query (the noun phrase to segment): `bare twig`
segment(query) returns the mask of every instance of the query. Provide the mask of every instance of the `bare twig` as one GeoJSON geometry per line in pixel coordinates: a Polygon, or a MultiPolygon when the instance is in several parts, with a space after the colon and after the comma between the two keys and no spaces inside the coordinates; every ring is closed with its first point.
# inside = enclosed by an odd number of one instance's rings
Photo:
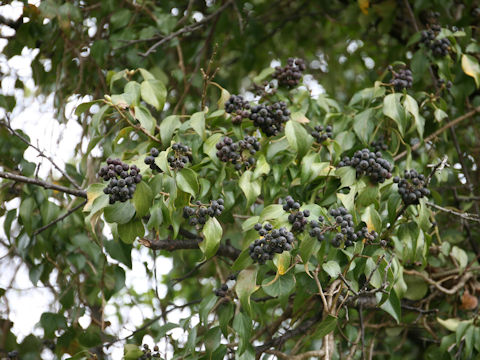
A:
{"type": "Polygon", "coordinates": [[[200,21],[196,23],[186,26],[162,38],[157,42],[150,47],[145,53],[140,53],[140,55],[145,57],[149,55],[154,52],[155,52],[156,48],[169,41],[185,33],[191,32],[200,29],[204,25],[214,18],[220,13],[222,12],[233,3],[233,0],[230,0],[218,8],[215,12],[205,17],[200,21]]]}
{"type": "MultiPolygon", "coordinates": [[[[199,241],[204,239],[199,238],[195,239],[166,240],[151,240],[144,238],[142,238],[139,240],[142,245],[152,249],[153,250],[164,250],[172,252],[172,251],[188,249],[199,249],[199,241]]],[[[217,254],[234,260],[238,257],[241,251],[231,245],[221,244],[218,249],[217,254]]]]}
{"type": "Polygon", "coordinates": [[[480,223],[480,217],[475,214],[465,213],[467,212],[461,212],[451,209],[443,207],[442,207],[431,202],[426,202],[427,205],[432,207],[438,210],[457,216],[462,218],[463,219],[480,223]]]}
{"type": "Polygon", "coordinates": [[[6,127],[10,133],[18,138],[23,142],[34,149],[38,152],[39,156],[43,157],[50,161],[51,164],[77,189],[81,189],[81,188],[74,179],[69,176],[66,172],[59,167],[51,157],[47,155],[40,149],[36,146],[29,142],[26,138],[11,127],[10,120],[7,115],[7,122],[0,122],[0,124],[6,127]]]}
{"type": "MultiPolygon", "coordinates": [[[[450,122],[446,124],[424,139],[423,143],[430,141],[446,130],[455,125],[471,117],[480,112],[480,105],[464,115],[458,117],[450,122]]],[[[404,151],[399,154],[397,154],[394,158],[395,161],[399,160],[407,155],[407,151],[404,151]]],[[[422,141],[410,147],[412,151],[417,149],[422,146],[422,141]]]]}
{"type": "Polygon", "coordinates": [[[148,138],[155,142],[160,143],[162,142],[157,138],[151,134],[144,128],[139,124],[140,125],[135,125],[135,124],[131,122],[127,115],[124,114],[122,110],[118,105],[112,104],[113,106],[121,116],[130,126],[146,135],[148,138]]]}
{"type": "Polygon", "coordinates": [[[80,197],[87,198],[87,193],[85,190],[77,189],[73,189],[59,185],[54,184],[46,182],[40,179],[35,179],[7,172],[0,171],[0,178],[4,178],[10,180],[40,186],[46,189],[50,189],[80,197]]]}
{"type": "Polygon", "coordinates": [[[63,220],[70,215],[76,211],[81,208],[86,204],[87,200],[84,200],[84,201],[68,211],[67,213],[61,216],[49,223],[37,229],[33,232],[33,236],[37,235],[50,227],[63,220]]]}
{"type": "Polygon", "coordinates": [[[411,275],[423,278],[427,283],[436,287],[440,291],[446,294],[451,295],[457,293],[460,289],[464,287],[467,281],[473,277],[473,273],[469,272],[465,273],[459,280],[452,288],[448,289],[444,287],[438,282],[432,279],[428,276],[422,273],[415,270],[410,270],[404,269],[405,274],[411,275]]]}

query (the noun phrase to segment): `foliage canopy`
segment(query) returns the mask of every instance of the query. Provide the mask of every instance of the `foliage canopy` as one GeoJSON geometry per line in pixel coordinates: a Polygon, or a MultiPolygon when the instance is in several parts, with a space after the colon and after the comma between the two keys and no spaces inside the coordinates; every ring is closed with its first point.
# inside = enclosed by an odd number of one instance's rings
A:
{"type": "Polygon", "coordinates": [[[0,289],[0,357],[38,360],[43,356],[78,359],[108,358],[113,345],[124,344],[124,359],[148,358],[148,350],[164,359],[352,359],[369,358],[390,359],[471,359],[480,355],[480,326],[478,315],[480,236],[480,141],[480,85],[479,2],[442,0],[276,1],[74,1],[44,0],[37,6],[25,2],[19,20],[0,17],[1,25],[11,29],[1,56],[12,60],[26,48],[35,49],[31,66],[36,96],[53,94],[58,124],[67,122],[66,104],[87,95],[73,115],[83,131],[73,159],[42,180],[35,175],[38,164],[24,159],[26,149],[33,146],[45,162],[51,159],[9,121],[22,109],[23,79],[10,72],[1,75],[15,79],[16,93],[1,93],[0,162],[0,210],[4,233],[0,243],[7,254],[0,259],[2,268],[26,265],[33,286],[46,286],[55,298],[50,311],[42,314],[37,329],[24,339],[16,337],[7,311],[10,288],[0,289]],[[140,256],[153,287],[140,293],[125,282],[133,271],[132,258],[140,256]],[[126,313],[146,306],[152,314],[125,337],[119,335],[126,313]],[[174,265],[168,274],[157,277],[158,258],[174,265]],[[143,336],[150,335],[161,348],[142,349],[143,336]],[[81,327],[79,317],[90,316],[90,326],[81,327]],[[116,311],[106,315],[107,305],[116,311]]]}

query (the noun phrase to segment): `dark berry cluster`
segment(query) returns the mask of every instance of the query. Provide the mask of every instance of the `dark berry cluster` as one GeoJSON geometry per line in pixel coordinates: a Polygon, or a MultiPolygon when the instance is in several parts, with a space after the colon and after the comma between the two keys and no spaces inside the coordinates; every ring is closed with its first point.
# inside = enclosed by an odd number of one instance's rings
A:
{"type": "Polygon", "coordinates": [[[283,210],[292,212],[288,215],[288,220],[292,225],[292,231],[297,232],[302,232],[305,228],[308,222],[307,218],[310,216],[310,210],[305,210],[303,211],[299,210],[300,206],[300,203],[296,202],[290,195],[285,198],[286,203],[283,206],[283,210]]]}
{"type": "Polygon", "coordinates": [[[290,112],[287,108],[286,102],[280,101],[267,106],[263,104],[255,106],[251,109],[250,119],[253,120],[254,125],[260,128],[264,132],[266,136],[274,136],[283,131],[284,123],[288,121],[290,116],[290,112]]]}
{"type": "Polygon", "coordinates": [[[183,207],[183,216],[185,219],[189,219],[189,225],[204,225],[209,217],[217,217],[221,215],[224,209],[224,199],[219,199],[217,200],[213,200],[208,204],[202,204],[199,200],[195,203],[194,207],[188,206],[183,207]]]}
{"type": "Polygon", "coordinates": [[[311,135],[313,136],[316,142],[321,143],[325,142],[328,138],[333,138],[333,129],[330,125],[325,127],[325,129],[322,125],[318,125],[314,127],[314,131],[312,131],[311,135]]]}
{"type": "Polygon", "coordinates": [[[384,151],[388,150],[388,146],[385,142],[385,139],[383,135],[380,135],[377,139],[370,144],[376,153],[377,152],[384,151]]]}
{"type": "Polygon", "coordinates": [[[109,195],[109,203],[113,204],[117,201],[126,202],[127,200],[132,198],[136,188],[136,184],[140,183],[142,177],[138,168],[134,165],[130,166],[119,159],[109,159],[107,161],[107,165],[103,167],[99,170],[98,175],[103,178],[104,181],[109,181],[108,185],[103,190],[105,194],[109,195]]]}
{"type": "Polygon", "coordinates": [[[434,56],[438,57],[442,57],[447,55],[451,44],[448,38],[437,39],[436,37],[442,28],[438,25],[432,25],[430,29],[422,31],[421,36],[421,41],[425,46],[431,50],[434,56]]]}
{"type": "Polygon", "coordinates": [[[144,344],[143,347],[142,352],[143,350],[143,355],[140,356],[138,360],[145,360],[155,358],[160,358],[159,348],[156,344],[153,348],[153,350],[151,350],[147,344],[144,344]]]}
{"type": "Polygon", "coordinates": [[[244,139],[237,142],[234,142],[230,137],[226,137],[216,144],[217,153],[216,154],[219,159],[224,162],[230,162],[235,165],[235,169],[239,170],[243,168],[241,167],[248,168],[252,166],[257,162],[253,156],[260,148],[260,144],[256,137],[246,135],[244,139]]]}
{"type": "Polygon", "coordinates": [[[250,111],[250,104],[239,95],[231,95],[231,97],[226,101],[225,106],[225,112],[232,114],[232,123],[237,125],[241,123],[244,118],[248,118],[250,114],[249,109],[250,111]]]}
{"type": "MultiPolygon", "coordinates": [[[[215,289],[214,292],[217,297],[225,297],[229,289],[228,280],[226,283],[222,284],[220,288],[219,289],[215,289]]],[[[235,281],[237,277],[237,275],[235,274],[233,274],[228,277],[229,282],[230,281],[235,281]]]]}
{"type": "Polygon", "coordinates": [[[323,228],[324,218],[323,216],[319,216],[318,221],[314,220],[310,221],[310,225],[311,229],[310,228],[309,235],[312,237],[317,238],[318,241],[323,241],[325,238],[324,232],[326,232],[321,228],[323,228]]]}
{"type": "Polygon", "coordinates": [[[155,162],[155,158],[158,157],[159,153],[159,150],[156,148],[154,147],[150,149],[150,155],[146,156],[144,160],[145,164],[149,165],[149,166],[151,170],[160,172],[162,171],[155,162]]]}
{"type": "Polygon", "coordinates": [[[383,183],[387,179],[391,178],[392,174],[391,173],[393,166],[386,160],[382,156],[381,152],[373,152],[366,148],[355,152],[353,158],[344,157],[338,166],[340,167],[347,166],[355,167],[357,176],[358,177],[365,175],[369,176],[374,183],[383,183]]]}
{"type": "Polygon", "coordinates": [[[337,229],[340,227],[340,230],[335,236],[332,240],[332,244],[336,247],[340,246],[340,245],[343,240],[346,247],[351,246],[356,241],[366,238],[372,242],[378,235],[375,231],[368,232],[367,227],[363,227],[359,230],[355,231],[353,219],[352,215],[343,207],[338,207],[340,208],[330,210],[329,213],[334,219],[337,229]]]}
{"type": "Polygon", "coordinates": [[[263,226],[259,223],[254,226],[256,231],[258,231],[260,238],[254,241],[249,247],[249,253],[254,262],[258,262],[259,264],[263,264],[267,261],[273,259],[275,253],[281,253],[284,251],[289,251],[293,248],[294,235],[285,228],[275,229],[274,230],[271,224],[267,223],[263,226]]]}
{"type": "Polygon", "coordinates": [[[440,87],[445,86],[446,89],[450,89],[453,85],[451,81],[447,81],[441,78],[439,79],[438,80],[438,84],[440,87]]]}
{"type": "Polygon", "coordinates": [[[14,351],[11,351],[7,353],[8,359],[13,360],[19,359],[18,358],[18,354],[19,354],[17,350],[12,350],[14,351]]]}
{"type": "Polygon", "coordinates": [[[306,70],[306,65],[304,59],[294,58],[288,58],[286,67],[277,66],[273,74],[273,78],[277,79],[279,86],[284,86],[290,88],[297,86],[300,81],[302,77],[302,73],[306,70]]]}
{"type": "Polygon", "coordinates": [[[171,155],[167,158],[169,165],[173,170],[180,169],[184,168],[185,166],[189,161],[189,155],[191,156],[191,148],[181,143],[176,143],[172,145],[172,150],[174,151],[174,155],[171,155]]]}
{"type": "Polygon", "coordinates": [[[411,70],[407,68],[401,68],[396,71],[394,71],[392,66],[389,66],[389,71],[391,71],[393,77],[391,83],[396,91],[402,91],[402,90],[411,88],[413,84],[413,78],[411,70]]]}
{"type": "Polygon", "coordinates": [[[427,180],[423,174],[419,174],[417,171],[412,169],[413,170],[405,170],[403,179],[397,176],[393,177],[393,182],[398,184],[398,191],[402,198],[403,202],[407,205],[414,204],[418,204],[420,199],[425,196],[429,196],[430,192],[428,188],[426,188],[427,184],[427,180]]]}

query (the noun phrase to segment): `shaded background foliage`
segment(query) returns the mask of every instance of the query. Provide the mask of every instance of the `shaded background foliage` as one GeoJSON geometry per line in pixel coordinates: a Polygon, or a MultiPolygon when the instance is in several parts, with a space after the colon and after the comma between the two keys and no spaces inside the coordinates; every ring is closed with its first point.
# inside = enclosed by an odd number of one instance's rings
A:
{"type": "MultiPolygon", "coordinates": [[[[478,1],[205,1],[46,1],[36,5],[25,3],[20,19],[0,18],[2,25],[14,30],[2,52],[9,60],[26,48],[37,49],[31,64],[36,96],[53,94],[58,123],[67,122],[66,104],[82,95],[95,102],[77,107],[76,116],[84,132],[75,156],[59,176],[50,176],[42,185],[35,177],[36,165],[22,157],[30,139],[8,123],[11,112],[23,106],[9,93],[0,96],[3,113],[0,148],[2,214],[5,238],[0,240],[9,253],[2,261],[18,258],[28,266],[31,283],[47,286],[55,297],[51,312],[42,314],[39,327],[44,331],[17,341],[6,313],[2,316],[1,355],[18,350],[22,359],[37,359],[45,347],[59,358],[63,355],[104,358],[112,342],[125,342],[125,358],[137,358],[144,334],[169,344],[169,358],[293,358],[324,357],[360,358],[367,353],[379,358],[466,358],[478,356],[480,340],[478,321],[479,189],[479,61],[478,28],[480,8],[478,1]],[[221,109],[229,94],[244,92],[251,100],[272,74],[272,59],[285,63],[289,56],[304,58],[308,64],[303,87],[264,96],[260,100],[285,100],[293,114],[286,131],[272,141],[262,136],[262,158],[252,173],[239,174],[216,160],[211,150],[224,133],[238,138],[251,124],[236,129],[221,109]],[[276,225],[288,224],[278,200],[290,194],[317,216],[340,203],[353,212],[356,224],[362,221],[387,241],[388,247],[360,243],[339,251],[325,241],[320,245],[299,235],[301,261],[281,255],[273,264],[249,266],[245,250],[257,235],[251,228],[258,219],[270,220],[276,225]],[[429,201],[404,209],[391,181],[377,187],[346,168],[334,168],[341,158],[378,140],[382,134],[388,147],[383,156],[395,164],[395,175],[413,167],[427,176],[433,171],[429,201]],[[131,206],[107,206],[96,173],[109,155],[139,166],[147,174],[131,206]],[[132,251],[147,257],[167,256],[173,260],[173,270],[158,281],[167,286],[166,296],[159,298],[154,287],[143,294],[125,287],[125,278],[132,267],[132,251]],[[194,229],[181,218],[181,208],[189,203],[190,197],[208,202],[223,196],[226,210],[219,219],[223,234],[222,241],[194,229]],[[175,174],[163,166],[164,174],[150,175],[142,160],[154,144],[166,155],[172,138],[193,147],[191,169],[175,174]],[[103,310],[108,303],[118,305],[117,320],[122,323],[122,311],[142,304],[154,308],[154,316],[127,338],[119,338],[117,329],[111,329],[103,310]],[[420,42],[420,31],[437,22],[452,46],[447,57],[434,58],[420,42]],[[387,65],[403,63],[413,70],[413,89],[393,94],[387,65]],[[306,129],[316,124],[333,125],[335,138],[324,146],[315,145],[306,129]],[[212,294],[230,274],[240,272],[235,290],[219,300],[212,294]],[[169,319],[168,313],[186,306],[195,319],[169,319]],[[86,330],[77,321],[86,312],[93,320],[86,330]],[[184,339],[173,339],[169,330],[185,328],[184,339]],[[386,291],[381,310],[371,296],[386,291]],[[21,199],[17,210],[5,206],[11,199],[21,199]],[[325,89],[313,98],[307,89],[325,89]],[[203,236],[202,252],[194,250],[203,236]],[[321,299],[322,286],[329,301],[321,299]],[[100,150],[101,156],[93,156],[92,149],[100,150]],[[291,261],[296,264],[286,273],[291,261]]],[[[155,279],[155,269],[145,260],[148,275],[155,279]]],[[[25,88],[20,78],[14,83],[17,89],[25,88]]],[[[1,297],[10,289],[0,289],[1,297]]]]}

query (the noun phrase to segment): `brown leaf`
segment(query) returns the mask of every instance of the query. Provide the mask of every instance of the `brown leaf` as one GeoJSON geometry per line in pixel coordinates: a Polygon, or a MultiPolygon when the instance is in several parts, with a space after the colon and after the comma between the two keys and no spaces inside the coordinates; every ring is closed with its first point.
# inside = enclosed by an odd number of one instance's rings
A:
{"type": "Polygon", "coordinates": [[[463,295],[462,295],[460,308],[464,310],[472,310],[476,308],[478,304],[478,299],[477,297],[472,295],[466,290],[463,295]]]}

